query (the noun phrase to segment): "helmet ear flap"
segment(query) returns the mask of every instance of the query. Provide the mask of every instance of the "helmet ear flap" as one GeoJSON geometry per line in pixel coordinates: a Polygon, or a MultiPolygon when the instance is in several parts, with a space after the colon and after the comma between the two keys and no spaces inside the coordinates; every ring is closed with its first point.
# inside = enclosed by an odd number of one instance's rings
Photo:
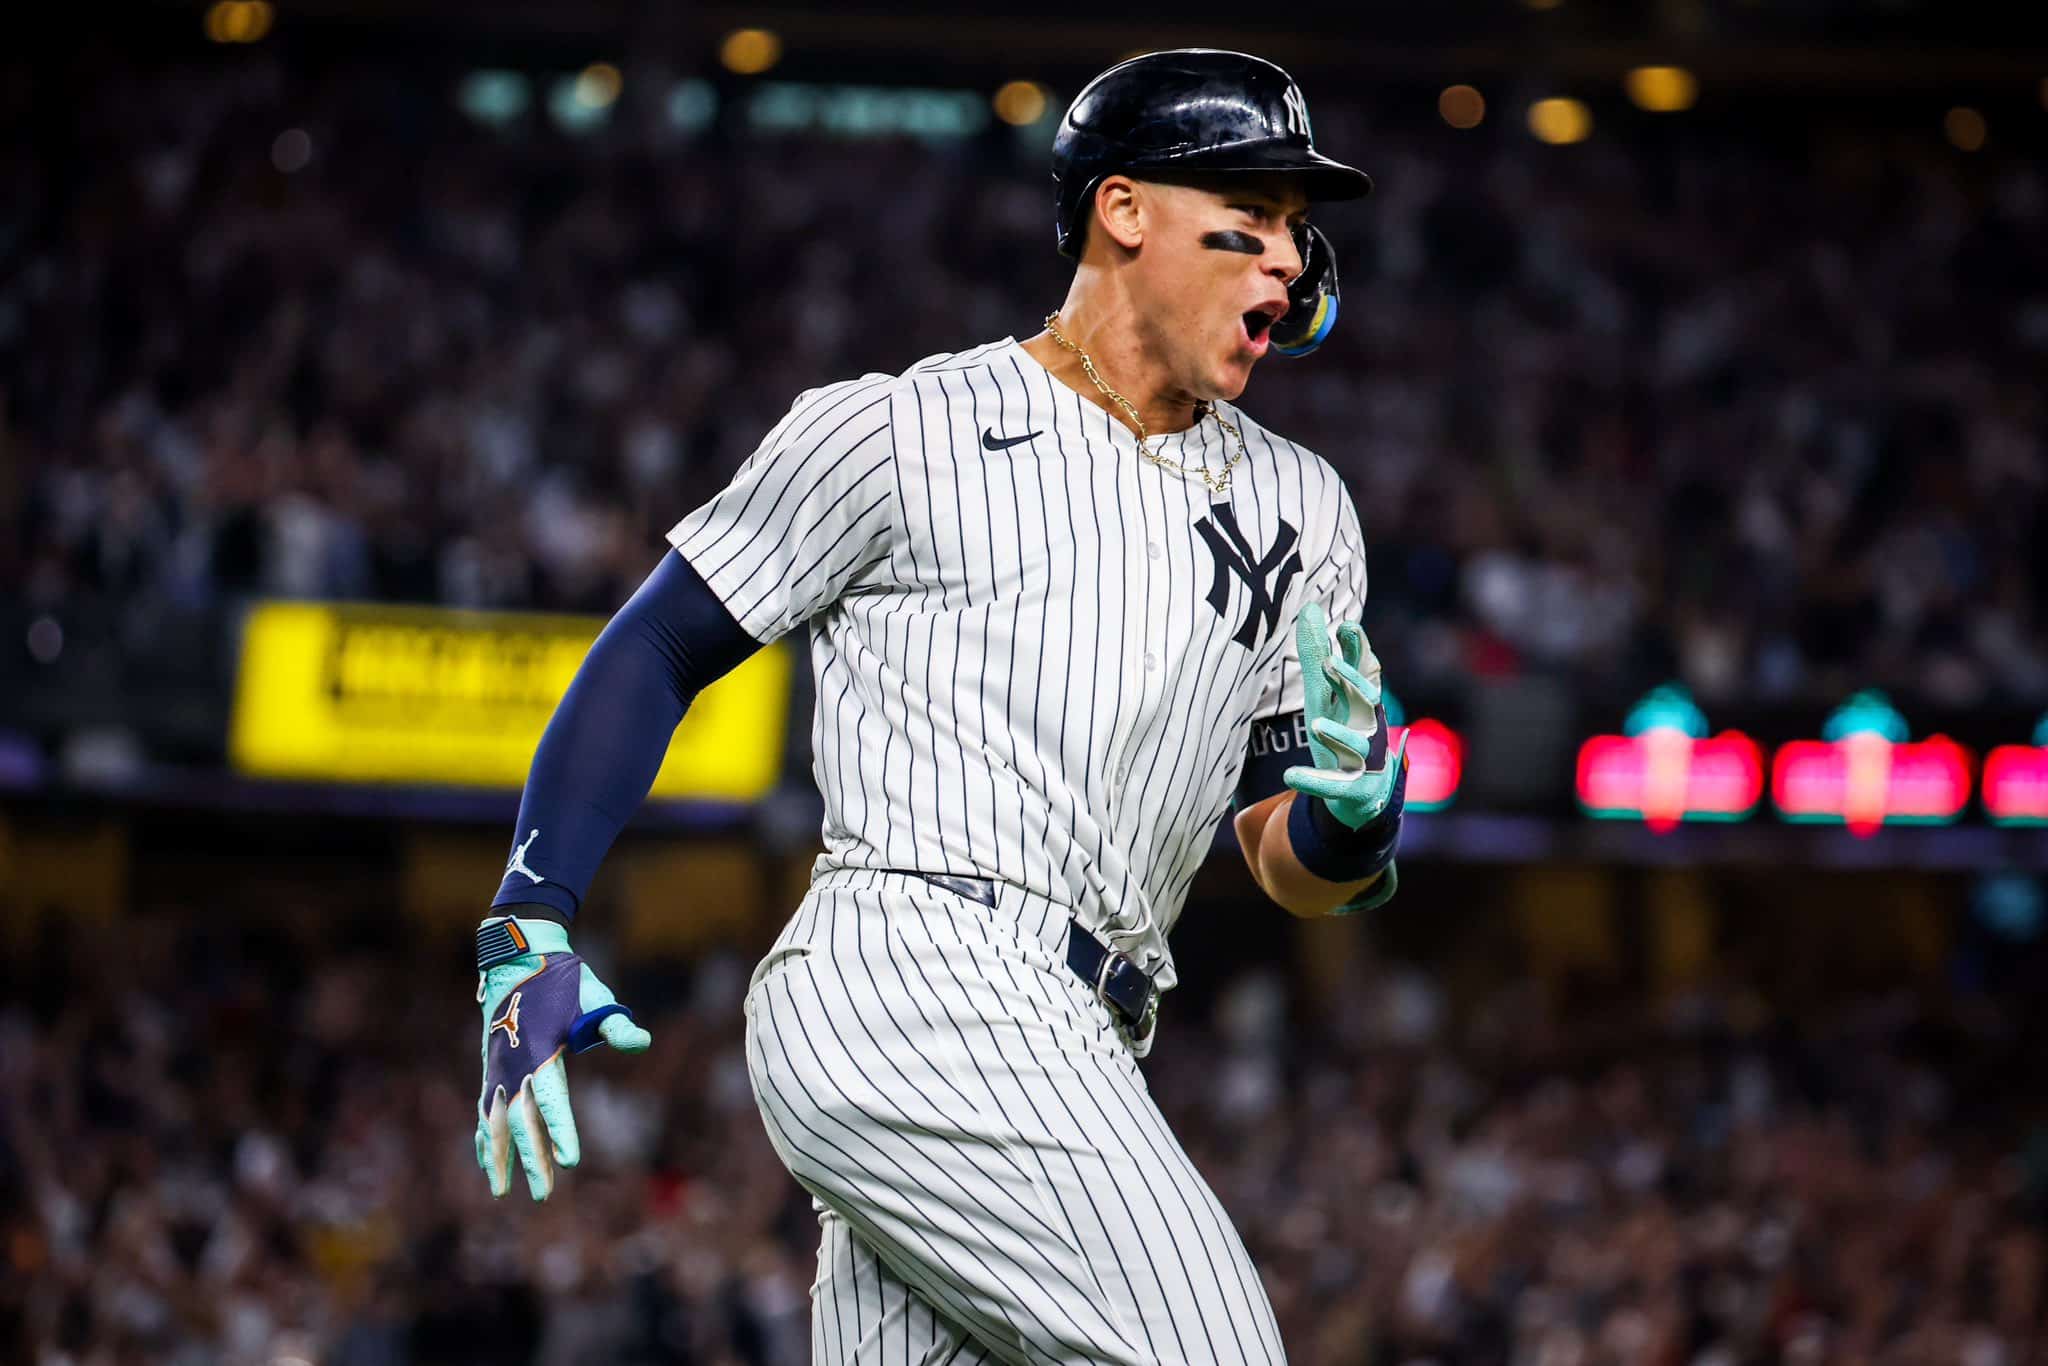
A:
{"type": "Polygon", "coordinates": [[[1288,288],[1289,311],[1271,328],[1271,348],[1280,354],[1292,357],[1307,355],[1321,345],[1335,325],[1339,309],[1339,283],[1333,250],[1327,238],[1315,227],[1305,223],[1295,230],[1296,244],[1304,264],[1288,288]]]}
{"type": "Polygon", "coordinates": [[[1061,187],[1056,228],[1056,242],[1059,253],[1077,262],[1080,258],[1088,235],[1089,222],[1092,218],[1096,191],[1110,172],[1098,172],[1072,188],[1061,187]]]}

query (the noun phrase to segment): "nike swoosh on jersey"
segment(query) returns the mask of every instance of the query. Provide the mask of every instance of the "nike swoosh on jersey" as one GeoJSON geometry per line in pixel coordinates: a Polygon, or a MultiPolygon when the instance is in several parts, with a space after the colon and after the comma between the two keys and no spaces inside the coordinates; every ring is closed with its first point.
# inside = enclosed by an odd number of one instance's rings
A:
{"type": "Polygon", "coordinates": [[[1033,431],[1017,437],[998,438],[994,434],[992,428],[985,428],[982,437],[982,444],[986,450],[997,451],[1007,449],[1032,440],[1042,434],[1042,431],[1033,431]]]}

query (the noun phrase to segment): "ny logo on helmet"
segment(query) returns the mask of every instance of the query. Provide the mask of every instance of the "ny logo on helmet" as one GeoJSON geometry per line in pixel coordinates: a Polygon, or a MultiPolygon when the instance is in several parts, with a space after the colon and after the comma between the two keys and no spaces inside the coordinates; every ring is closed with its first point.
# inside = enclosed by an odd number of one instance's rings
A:
{"type": "Polygon", "coordinates": [[[1196,524],[1195,530],[1201,535],[1215,559],[1214,576],[1206,601],[1227,623],[1230,578],[1235,577],[1244,584],[1250,601],[1246,617],[1232,637],[1235,643],[1254,650],[1275,625],[1290,582],[1303,566],[1296,544],[1299,532],[1283,519],[1278,521],[1278,534],[1271,549],[1261,559],[1237,524],[1230,503],[1213,503],[1210,517],[1196,524]]]}
{"type": "Polygon", "coordinates": [[[1284,100],[1288,130],[1306,139],[1312,136],[1305,98],[1299,87],[1290,83],[1285,93],[1284,100]]]}

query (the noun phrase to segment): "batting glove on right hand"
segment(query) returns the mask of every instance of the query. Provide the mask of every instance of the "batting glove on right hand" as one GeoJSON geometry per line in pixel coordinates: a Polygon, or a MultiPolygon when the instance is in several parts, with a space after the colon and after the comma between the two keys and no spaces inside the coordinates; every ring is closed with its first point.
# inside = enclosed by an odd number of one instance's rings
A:
{"type": "Polygon", "coordinates": [[[568,1092],[565,1057],[606,1043],[627,1054],[646,1051],[652,1039],[569,945],[566,926],[549,920],[500,917],[485,920],[478,929],[479,1000],[483,1016],[483,1086],[479,1097],[476,1154],[494,1197],[502,1198],[510,1188],[511,1155],[516,1152],[533,1200],[545,1200],[553,1191],[557,1169],[577,1166],[582,1153],[568,1092]]]}
{"type": "Polygon", "coordinates": [[[1395,800],[1405,771],[1406,733],[1391,756],[1388,751],[1386,718],[1382,699],[1381,668],[1359,623],[1342,622],[1335,633],[1339,652],[1333,654],[1327,616],[1320,603],[1304,603],[1297,625],[1297,649],[1303,677],[1304,705],[1314,766],[1289,766],[1282,778],[1293,791],[1321,799],[1335,818],[1355,831],[1381,816],[1395,800]]]}

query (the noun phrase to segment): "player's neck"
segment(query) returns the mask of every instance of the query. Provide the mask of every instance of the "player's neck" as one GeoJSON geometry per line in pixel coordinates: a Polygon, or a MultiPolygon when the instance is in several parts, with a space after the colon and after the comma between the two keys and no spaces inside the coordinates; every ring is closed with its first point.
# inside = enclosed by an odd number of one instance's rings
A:
{"type": "MultiPolygon", "coordinates": [[[[1060,309],[1055,323],[1068,341],[1088,352],[1098,375],[1137,409],[1150,436],[1182,431],[1194,424],[1196,403],[1194,397],[1178,391],[1170,381],[1167,366],[1146,347],[1129,300],[1104,288],[1090,288],[1081,273],[1060,309]]],[[[1023,348],[1058,380],[1129,427],[1127,415],[1090,380],[1077,353],[1060,345],[1048,330],[1023,343],[1023,348]]]]}

